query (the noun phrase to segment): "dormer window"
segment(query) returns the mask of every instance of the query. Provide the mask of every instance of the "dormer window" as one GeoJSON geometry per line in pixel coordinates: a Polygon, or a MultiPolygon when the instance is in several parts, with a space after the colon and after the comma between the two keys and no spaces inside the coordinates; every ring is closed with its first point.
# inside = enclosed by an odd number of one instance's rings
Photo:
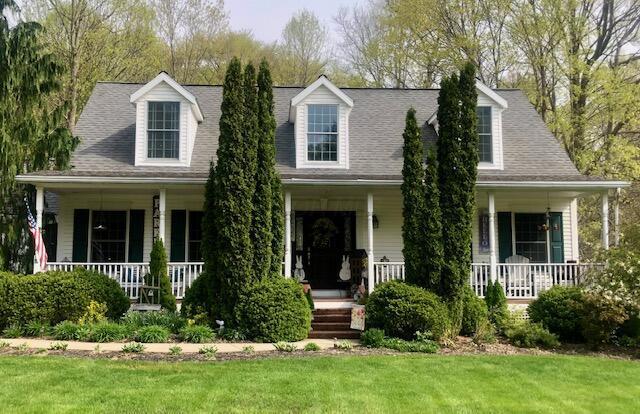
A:
{"type": "Polygon", "coordinates": [[[148,158],[163,159],[179,159],[180,133],[180,102],[148,102],[148,127],[147,131],[148,141],[148,158]]]}
{"type": "Polygon", "coordinates": [[[338,158],[338,105],[324,104],[308,104],[307,129],[307,161],[314,161],[337,162],[338,158]]]}
{"type": "Polygon", "coordinates": [[[476,108],[477,116],[477,126],[479,137],[479,161],[482,163],[493,163],[492,129],[492,125],[491,106],[479,106],[476,108]]]}

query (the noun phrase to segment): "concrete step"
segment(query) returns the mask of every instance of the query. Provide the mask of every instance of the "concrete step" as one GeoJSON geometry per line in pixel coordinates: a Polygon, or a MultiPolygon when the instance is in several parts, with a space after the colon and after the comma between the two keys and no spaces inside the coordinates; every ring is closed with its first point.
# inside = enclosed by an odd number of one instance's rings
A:
{"type": "Polygon", "coordinates": [[[322,315],[314,315],[313,319],[313,323],[350,323],[351,320],[350,315],[332,314],[326,314],[322,315]]]}
{"type": "Polygon", "coordinates": [[[350,318],[351,312],[351,308],[316,308],[313,312],[314,316],[321,315],[348,315],[350,318]]]}
{"type": "Polygon", "coordinates": [[[340,339],[360,339],[360,331],[353,330],[345,331],[341,330],[339,331],[318,331],[312,330],[309,335],[309,339],[331,339],[335,338],[340,339]]]}
{"type": "Polygon", "coordinates": [[[350,321],[332,322],[316,322],[315,319],[312,323],[312,327],[313,331],[350,331],[350,321]]]}

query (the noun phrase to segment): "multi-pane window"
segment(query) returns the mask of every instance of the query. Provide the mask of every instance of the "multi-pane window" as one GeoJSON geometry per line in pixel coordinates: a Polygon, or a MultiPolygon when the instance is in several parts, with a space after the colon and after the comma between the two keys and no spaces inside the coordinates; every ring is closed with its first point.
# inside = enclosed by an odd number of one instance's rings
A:
{"type": "Polygon", "coordinates": [[[126,227],[127,215],[126,211],[92,211],[91,250],[91,260],[98,263],[105,262],[125,262],[126,258],[126,227]]]}
{"type": "Polygon", "coordinates": [[[310,161],[337,161],[338,119],[338,105],[317,104],[308,105],[307,158],[310,161]]]}
{"type": "Polygon", "coordinates": [[[492,150],[492,130],[491,111],[491,107],[482,106],[476,108],[477,116],[477,127],[479,135],[479,161],[482,162],[493,163],[492,150]]]}
{"type": "Polygon", "coordinates": [[[147,130],[148,138],[148,158],[175,159],[179,159],[179,138],[180,102],[148,102],[148,126],[147,130]]]}
{"type": "Polygon", "coordinates": [[[202,223],[203,213],[200,211],[190,211],[189,214],[188,237],[188,261],[193,262],[197,262],[202,261],[202,254],[201,250],[202,238],[202,223]]]}
{"type": "Polygon", "coordinates": [[[547,262],[547,233],[545,228],[546,222],[546,217],[544,213],[541,214],[519,213],[515,215],[515,240],[516,254],[529,258],[531,262],[542,263],[547,262]]]}

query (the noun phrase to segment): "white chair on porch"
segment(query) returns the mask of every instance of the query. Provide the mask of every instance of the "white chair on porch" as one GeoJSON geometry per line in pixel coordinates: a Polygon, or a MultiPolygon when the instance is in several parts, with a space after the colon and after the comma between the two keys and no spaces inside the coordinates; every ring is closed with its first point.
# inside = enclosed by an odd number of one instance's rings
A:
{"type": "Polygon", "coordinates": [[[514,297],[527,297],[532,295],[532,282],[531,267],[527,265],[530,263],[530,259],[521,255],[513,255],[505,259],[506,266],[505,283],[505,288],[507,291],[507,296],[514,297]]]}

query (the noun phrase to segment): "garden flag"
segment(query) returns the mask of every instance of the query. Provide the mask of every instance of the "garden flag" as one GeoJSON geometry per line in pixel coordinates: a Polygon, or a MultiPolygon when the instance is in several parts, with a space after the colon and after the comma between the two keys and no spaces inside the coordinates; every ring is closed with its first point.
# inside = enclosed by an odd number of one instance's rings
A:
{"type": "Polygon", "coordinates": [[[25,202],[27,213],[27,218],[30,231],[34,239],[36,257],[39,264],[40,270],[45,270],[47,265],[48,258],[44,241],[42,235],[41,229],[38,227],[37,223],[32,214],[27,200],[25,196],[25,202]]]}

